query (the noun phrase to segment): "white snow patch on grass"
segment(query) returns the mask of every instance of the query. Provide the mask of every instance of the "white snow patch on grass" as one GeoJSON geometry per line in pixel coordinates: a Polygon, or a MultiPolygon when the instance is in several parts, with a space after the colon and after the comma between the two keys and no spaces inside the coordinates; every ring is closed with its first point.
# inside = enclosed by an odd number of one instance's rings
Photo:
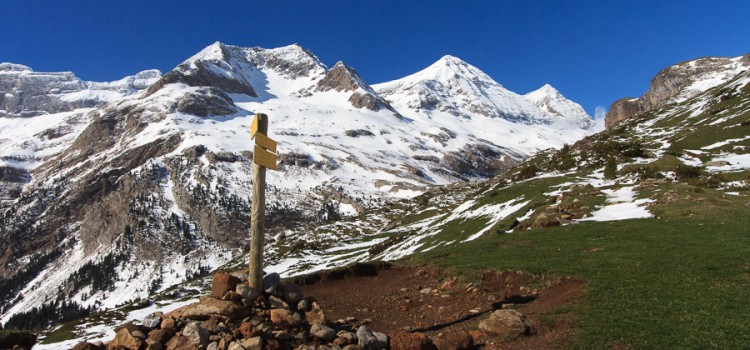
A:
{"type": "Polygon", "coordinates": [[[728,144],[733,143],[739,142],[750,139],[750,136],[746,136],[742,138],[729,139],[712,144],[707,146],[701,147],[702,150],[709,150],[718,148],[728,144]]]}
{"type": "Polygon", "coordinates": [[[651,199],[635,199],[636,192],[632,186],[630,187],[624,187],[614,190],[602,190],[608,197],[605,206],[592,213],[591,217],[578,220],[581,221],[613,221],[629,219],[644,218],[649,218],[654,216],[645,207],[645,205],[654,201],[651,199]]]}
{"type": "Polygon", "coordinates": [[[729,165],[721,166],[708,166],[707,170],[714,172],[740,171],[743,170],[750,169],[750,154],[725,154],[717,157],[712,160],[715,161],[725,161],[729,163],[729,165]]]}

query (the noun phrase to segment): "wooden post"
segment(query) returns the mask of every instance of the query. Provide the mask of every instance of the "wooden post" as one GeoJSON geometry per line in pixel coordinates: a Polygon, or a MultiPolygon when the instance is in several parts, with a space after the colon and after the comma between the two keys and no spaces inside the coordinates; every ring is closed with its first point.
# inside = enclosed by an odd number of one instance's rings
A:
{"type": "MultiPolygon", "coordinates": [[[[253,166],[253,187],[252,198],[251,221],[251,234],[249,264],[249,278],[248,285],[262,294],[264,232],[265,226],[265,191],[266,183],[265,178],[266,172],[266,168],[254,161],[253,166]]],[[[268,117],[263,113],[256,114],[257,124],[257,133],[267,135],[268,129],[268,117]]],[[[254,158],[259,157],[257,146],[254,153],[254,158]]]]}

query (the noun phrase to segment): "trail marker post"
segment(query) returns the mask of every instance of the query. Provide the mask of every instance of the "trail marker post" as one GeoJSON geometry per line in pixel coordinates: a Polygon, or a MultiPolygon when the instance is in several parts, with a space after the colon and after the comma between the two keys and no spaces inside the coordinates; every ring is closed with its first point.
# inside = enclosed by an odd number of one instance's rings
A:
{"type": "Polygon", "coordinates": [[[253,185],[251,219],[251,232],[249,266],[249,278],[248,282],[249,286],[262,293],[263,263],[263,255],[265,220],[265,190],[266,184],[265,180],[266,168],[276,170],[276,150],[277,142],[267,137],[268,129],[268,116],[261,113],[256,113],[251,128],[251,139],[255,139],[255,143],[253,155],[253,185]]]}

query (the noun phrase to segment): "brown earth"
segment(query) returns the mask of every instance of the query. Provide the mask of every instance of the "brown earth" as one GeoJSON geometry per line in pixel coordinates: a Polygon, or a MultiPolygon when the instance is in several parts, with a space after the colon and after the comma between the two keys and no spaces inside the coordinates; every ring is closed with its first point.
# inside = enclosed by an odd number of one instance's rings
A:
{"type": "Polygon", "coordinates": [[[320,303],[331,320],[354,318],[361,324],[369,324],[372,328],[381,332],[405,331],[424,332],[434,339],[459,331],[476,331],[472,334],[477,336],[477,325],[495,309],[511,307],[525,315],[536,332],[532,335],[510,340],[485,335],[476,340],[477,348],[494,349],[551,349],[564,347],[574,339],[574,322],[568,310],[561,308],[571,304],[584,293],[585,281],[577,278],[563,278],[550,281],[527,273],[511,271],[486,271],[474,282],[431,266],[394,266],[387,264],[365,265],[359,264],[344,270],[326,272],[308,277],[301,281],[304,294],[314,296],[320,303]]]}

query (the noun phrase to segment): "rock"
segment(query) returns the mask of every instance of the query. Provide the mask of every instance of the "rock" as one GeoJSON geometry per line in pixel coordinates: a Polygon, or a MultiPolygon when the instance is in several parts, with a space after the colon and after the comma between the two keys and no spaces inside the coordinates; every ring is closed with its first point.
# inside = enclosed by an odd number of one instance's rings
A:
{"type": "Polygon", "coordinates": [[[388,340],[387,336],[383,333],[376,332],[372,332],[368,327],[364,326],[360,326],[356,333],[358,340],[358,345],[366,350],[380,350],[388,348],[388,340]]]}
{"type": "Polygon", "coordinates": [[[163,350],[164,347],[162,343],[149,339],[147,339],[146,342],[146,346],[145,350],[163,350]]]}
{"type": "Polygon", "coordinates": [[[217,342],[211,342],[206,348],[206,350],[219,350],[219,343],[217,342]]]}
{"type": "Polygon", "coordinates": [[[362,350],[362,349],[359,345],[355,344],[350,344],[343,347],[342,350],[362,350]]]}
{"type": "Polygon", "coordinates": [[[238,328],[244,339],[245,338],[249,338],[260,335],[262,332],[258,329],[250,322],[244,322],[240,324],[239,328],[238,328]]]}
{"type": "Polygon", "coordinates": [[[456,283],[457,283],[457,278],[453,277],[455,278],[446,279],[448,280],[443,281],[439,287],[439,289],[444,290],[449,290],[454,288],[456,283]]]}
{"type": "Polygon", "coordinates": [[[469,332],[469,333],[473,340],[474,345],[475,344],[479,344],[483,342],[486,336],[482,331],[478,330],[473,330],[469,332]]]}
{"type": "Polygon", "coordinates": [[[318,324],[313,324],[310,329],[310,334],[327,342],[329,342],[336,338],[336,334],[335,330],[331,328],[324,325],[318,324]]]}
{"type": "Polygon", "coordinates": [[[131,334],[132,336],[138,338],[142,340],[146,340],[147,338],[146,334],[139,330],[134,330],[136,331],[132,331],[131,334]]]}
{"type": "Polygon", "coordinates": [[[474,346],[474,339],[468,332],[464,331],[455,332],[447,334],[442,337],[437,337],[434,341],[437,350],[471,350],[474,346]]]}
{"type": "Polygon", "coordinates": [[[303,312],[309,312],[312,306],[313,300],[312,298],[304,298],[297,303],[297,309],[303,312]]]}
{"type": "Polygon", "coordinates": [[[243,299],[247,299],[252,300],[256,299],[259,295],[259,294],[257,290],[245,284],[238,284],[235,291],[242,296],[243,299]]]}
{"type": "Polygon", "coordinates": [[[390,350],[435,350],[436,348],[432,341],[423,333],[413,333],[402,331],[396,331],[389,333],[390,341],[390,350]]]}
{"type": "Polygon", "coordinates": [[[127,328],[121,328],[116,334],[115,338],[108,344],[107,349],[120,349],[139,350],[144,343],[143,339],[133,336],[127,328]]]}
{"type": "Polygon", "coordinates": [[[238,278],[246,284],[249,279],[249,275],[247,271],[248,270],[243,270],[239,271],[235,271],[229,272],[231,275],[238,278]]]}
{"type": "Polygon", "coordinates": [[[217,334],[225,328],[226,328],[217,316],[211,316],[209,319],[201,324],[201,327],[210,333],[217,334]]]}
{"type": "Polygon", "coordinates": [[[191,343],[187,337],[179,335],[181,336],[176,336],[170,339],[165,345],[167,350],[198,350],[198,347],[191,343]]]}
{"type": "Polygon", "coordinates": [[[727,161],[723,160],[718,160],[720,161],[710,161],[705,163],[705,166],[711,166],[718,167],[727,166],[731,165],[731,163],[727,161]]]}
{"type": "Polygon", "coordinates": [[[212,295],[214,298],[221,299],[227,292],[231,291],[235,291],[237,285],[241,283],[240,279],[231,275],[227,273],[218,272],[214,274],[213,278],[212,287],[212,295]]]}
{"type": "Polygon", "coordinates": [[[228,350],[245,350],[245,348],[237,342],[232,342],[227,349],[228,350]]]}
{"type": "Polygon", "coordinates": [[[433,291],[432,290],[431,288],[425,288],[421,290],[420,289],[420,294],[429,294],[433,291]]]}
{"type": "Polygon", "coordinates": [[[176,327],[176,323],[174,318],[170,317],[163,317],[161,323],[160,328],[163,329],[169,329],[174,330],[176,327]]]}
{"type": "Polygon", "coordinates": [[[240,340],[239,343],[244,349],[249,350],[262,350],[263,346],[263,340],[260,336],[256,337],[240,340]]]}
{"type": "Polygon", "coordinates": [[[276,293],[276,291],[280,283],[280,275],[277,273],[272,273],[265,275],[263,279],[262,284],[263,291],[267,293],[272,294],[276,293]]]}
{"type": "Polygon", "coordinates": [[[355,333],[343,331],[338,333],[338,338],[341,339],[343,344],[354,344],[358,343],[358,339],[355,333]]]}
{"type": "Polygon", "coordinates": [[[275,325],[285,327],[293,327],[301,324],[301,317],[297,316],[297,317],[293,316],[295,315],[291,310],[285,309],[270,309],[270,316],[271,322],[275,325]]]}
{"type": "Polygon", "coordinates": [[[525,316],[513,309],[504,309],[502,310],[497,310],[490,315],[490,317],[479,323],[479,329],[488,333],[503,337],[517,338],[517,337],[531,332],[531,327],[526,323],[525,316]]]}
{"type": "Polygon", "coordinates": [[[376,342],[374,342],[372,348],[375,349],[387,349],[389,345],[389,338],[386,333],[378,332],[372,332],[376,339],[376,342]]]}
{"type": "Polygon", "coordinates": [[[282,341],[286,341],[292,339],[292,335],[288,332],[283,330],[277,330],[272,332],[272,336],[276,339],[282,341]]]}
{"type": "Polygon", "coordinates": [[[270,296],[268,300],[270,308],[273,309],[291,309],[288,303],[287,303],[282,299],[278,297],[274,296],[270,296]]]}
{"type": "Polygon", "coordinates": [[[198,320],[203,320],[207,319],[212,315],[218,315],[234,319],[241,319],[251,314],[249,309],[231,301],[221,300],[208,296],[202,296],[199,302],[181,307],[167,314],[167,316],[174,318],[186,318],[198,320]]]}
{"type": "Polygon", "coordinates": [[[208,345],[209,339],[210,334],[197,323],[188,323],[182,331],[182,335],[188,338],[189,341],[194,345],[198,347],[203,348],[208,345]]]}
{"type": "Polygon", "coordinates": [[[131,334],[135,331],[140,331],[144,333],[145,334],[149,332],[151,330],[146,327],[142,325],[140,325],[134,324],[132,320],[124,323],[114,328],[115,333],[116,333],[123,329],[127,329],[131,334]]]}
{"type": "Polygon", "coordinates": [[[160,325],[162,321],[162,317],[154,314],[150,314],[145,317],[141,322],[144,326],[150,329],[152,329],[156,328],[160,325]]]}
{"type": "MultiPolygon", "coordinates": [[[[102,349],[98,346],[94,344],[84,341],[82,341],[75,345],[72,349],[73,350],[99,350],[102,349]]],[[[21,345],[19,344],[13,344],[16,345],[21,345]]],[[[26,348],[29,349],[31,348],[26,348]]]]}
{"type": "Polygon", "coordinates": [[[243,298],[240,294],[234,291],[228,291],[224,296],[222,299],[225,300],[229,300],[238,303],[240,303],[243,298]]]}
{"type": "Polygon", "coordinates": [[[149,332],[148,336],[148,340],[150,340],[158,342],[163,344],[167,342],[174,334],[174,333],[173,329],[167,329],[161,328],[163,329],[155,329],[149,332]]]}
{"type": "Polygon", "coordinates": [[[282,286],[282,296],[285,301],[291,305],[297,304],[299,302],[303,299],[303,294],[300,288],[297,284],[292,283],[288,283],[282,286]]]}
{"type": "Polygon", "coordinates": [[[305,318],[309,324],[327,324],[328,320],[321,306],[317,302],[313,301],[311,304],[309,311],[305,312],[305,318]]]}

